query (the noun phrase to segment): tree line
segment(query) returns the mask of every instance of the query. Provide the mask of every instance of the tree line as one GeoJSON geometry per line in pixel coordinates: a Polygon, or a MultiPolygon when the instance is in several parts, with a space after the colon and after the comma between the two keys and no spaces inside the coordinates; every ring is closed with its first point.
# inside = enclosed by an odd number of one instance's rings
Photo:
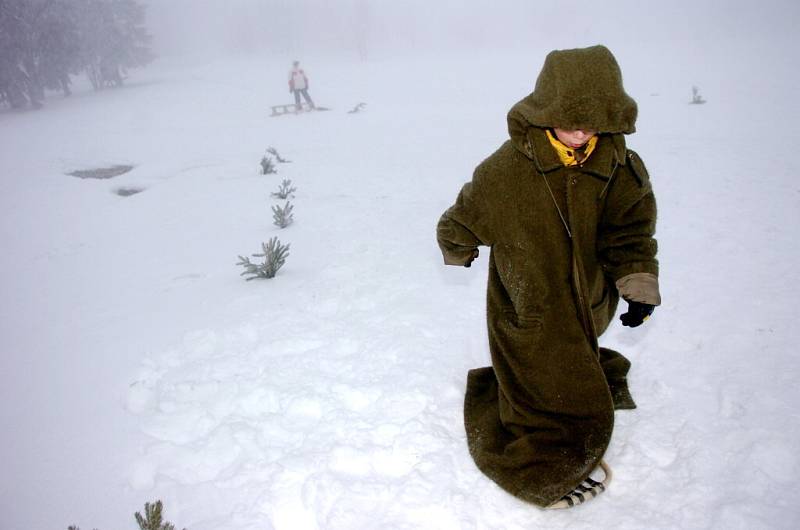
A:
{"type": "Polygon", "coordinates": [[[14,108],[42,107],[46,90],[59,90],[69,96],[72,76],[85,74],[95,90],[122,85],[127,69],[144,66],[155,58],[150,48],[151,38],[145,27],[145,7],[135,0],[0,0],[0,103],[14,108]]]}

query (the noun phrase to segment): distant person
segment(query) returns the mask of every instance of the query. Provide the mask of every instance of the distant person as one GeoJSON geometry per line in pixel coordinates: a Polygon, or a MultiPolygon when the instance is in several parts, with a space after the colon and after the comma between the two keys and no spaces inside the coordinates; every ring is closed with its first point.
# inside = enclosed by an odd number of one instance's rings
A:
{"type": "Polygon", "coordinates": [[[492,366],[469,371],[464,409],[468,448],[478,468],[511,494],[545,508],[563,508],[579,504],[602,492],[610,481],[611,471],[602,459],[611,439],[615,410],[636,408],[625,379],[631,363],[617,351],[598,346],[598,338],[610,325],[620,298],[627,302],[627,312],[621,315],[622,325],[636,327],[646,321],[660,301],[655,239],[656,203],[647,170],[639,156],[627,147],[624,135],[634,133],[638,106],[624,91],[620,69],[611,52],[603,46],[553,51],[547,56],[532,93],[513,106],[507,116],[509,139],[475,169],[471,182],[465,183],[455,203],[441,217],[436,231],[445,264],[469,267],[481,246],[489,247],[487,308],[488,340],[492,366]],[[601,483],[589,476],[598,466],[606,473],[601,483]]]}
{"type": "Polygon", "coordinates": [[[300,97],[301,94],[311,109],[315,108],[314,102],[313,102],[308,93],[309,84],[308,79],[304,71],[300,66],[299,61],[293,61],[293,67],[289,74],[289,91],[294,94],[296,109],[298,113],[302,108],[300,97]]]}

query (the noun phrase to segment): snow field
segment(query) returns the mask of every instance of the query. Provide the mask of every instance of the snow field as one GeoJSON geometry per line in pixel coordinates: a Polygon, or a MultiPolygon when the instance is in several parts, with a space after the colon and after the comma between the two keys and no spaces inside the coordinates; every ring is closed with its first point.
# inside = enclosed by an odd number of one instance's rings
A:
{"type": "MultiPolygon", "coordinates": [[[[708,74],[704,106],[686,105],[694,79],[676,69],[655,77],[636,72],[651,63],[630,51],[622,63],[629,91],[643,109],[638,132],[629,139],[650,169],[660,207],[659,236],[664,304],[645,325],[634,330],[613,327],[601,341],[632,358],[631,389],[640,409],[620,412],[607,459],[616,474],[611,488],[595,501],[568,512],[542,512],[509,496],[478,472],[467,453],[461,410],[467,369],[489,364],[483,313],[487,248],[471,269],[443,267],[434,236],[435,223],[477,163],[505,140],[505,111],[532,86],[532,74],[513,68],[531,57],[450,56],[355,63],[346,60],[306,61],[314,99],[332,111],[267,119],[268,104],[287,101],[284,59],[250,58],[178,68],[163,65],[122,90],[49,102],[46,113],[0,115],[0,154],[7,168],[0,183],[3,255],[0,412],[12,431],[0,444],[7,468],[0,495],[12,528],[119,527],[147,500],[164,499],[168,520],[193,530],[215,529],[752,528],[794,528],[800,515],[788,492],[800,468],[794,449],[798,435],[797,332],[793,323],[799,194],[796,157],[767,157],[750,132],[799,122],[797,103],[790,88],[759,99],[757,83],[730,69],[708,74]],[[235,256],[249,255],[273,235],[292,245],[289,258],[274,280],[243,281],[235,256]],[[295,223],[282,231],[272,225],[269,195],[285,177],[294,181],[295,223]],[[69,170],[130,162],[135,170],[109,181],[83,181],[63,175],[69,170]],[[258,160],[270,145],[291,161],[269,176],[257,175],[258,160]],[[443,63],[459,82],[451,91],[408,81],[408,75],[435,80],[443,63]],[[120,186],[141,186],[145,191],[123,199],[113,193],[120,186]],[[499,87],[476,80],[476,70],[508,81],[499,87]],[[346,115],[359,100],[368,103],[362,114],[346,115]],[[53,499],[46,509],[30,510],[41,497],[53,499]]],[[[746,63],[765,72],[788,72],[789,58],[746,63]]]]}

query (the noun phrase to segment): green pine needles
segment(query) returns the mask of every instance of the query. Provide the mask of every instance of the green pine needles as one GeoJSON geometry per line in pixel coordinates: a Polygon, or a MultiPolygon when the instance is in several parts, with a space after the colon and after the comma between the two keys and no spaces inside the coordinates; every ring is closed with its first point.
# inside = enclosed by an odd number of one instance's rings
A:
{"type": "Polygon", "coordinates": [[[296,187],[292,187],[292,181],[289,179],[283,179],[283,180],[277,191],[271,193],[272,196],[281,199],[286,199],[291,196],[293,196],[293,194],[296,190],[296,187]]]}
{"type": "Polygon", "coordinates": [[[239,275],[251,277],[246,278],[247,281],[258,278],[273,278],[284,263],[289,254],[290,243],[285,245],[281,244],[277,237],[272,237],[266,244],[262,242],[262,253],[251,254],[254,258],[263,258],[263,262],[259,263],[253,263],[247,258],[240,255],[238,265],[242,266],[246,269],[239,275]]]}
{"type": "MultiPolygon", "coordinates": [[[[259,278],[273,278],[284,263],[289,254],[289,244],[283,245],[276,237],[272,237],[267,243],[261,243],[263,252],[250,255],[254,258],[263,258],[252,262],[250,257],[238,256],[239,260],[237,265],[244,268],[240,275],[245,276],[247,281],[259,278]]],[[[284,179],[276,192],[272,192],[270,196],[286,201],[284,205],[272,205],[273,223],[280,228],[285,228],[293,223],[293,206],[288,199],[292,197],[297,188],[293,186],[291,179],[284,179]]],[[[269,155],[274,156],[278,163],[287,163],[291,161],[282,158],[274,147],[268,147],[261,161],[261,173],[265,175],[277,173],[273,160],[269,155]]]]}
{"type": "MultiPolygon", "coordinates": [[[[154,503],[145,503],[144,517],[140,512],[136,512],[134,516],[140,530],[175,530],[175,526],[171,523],[163,520],[163,502],[159,500],[154,503]]],[[[77,525],[70,525],[67,530],[81,530],[77,525]]]]}
{"type": "Polygon", "coordinates": [[[693,104],[702,104],[706,103],[706,101],[702,96],[699,91],[699,89],[697,86],[693,86],[692,89],[692,99],[690,103],[693,104]]]}
{"type": "Polygon", "coordinates": [[[175,530],[175,526],[168,522],[162,522],[163,503],[159,500],[155,504],[145,503],[145,514],[144,518],[139,512],[135,512],[135,518],[139,526],[140,530],[175,530]]]}
{"type": "Polygon", "coordinates": [[[273,224],[281,228],[285,228],[293,222],[293,213],[292,215],[293,206],[288,200],[283,207],[276,205],[272,205],[273,217],[273,224]]]}
{"type": "Polygon", "coordinates": [[[262,158],[260,163],[261,167],[261,174],[265,175],[269,174],[273,174],[278,173],[273,163],[271,158],[265,155],[262,158]]]}
{"type": "Polygon", "coordinates": [[[278,163],[289,163],[290,161],[285,159],[281,157],[277,150],[273,147],[269,147],[266,151],[268,153],[274,156],[275,156],[276,159],[278,163]]]}
{"type": "Polygon", "coordinates": [[[360,112],[366,105],[367,104],[363,102],[359,102],[352,110],[348,111],[348,114],[354,114],[360,112]]]}

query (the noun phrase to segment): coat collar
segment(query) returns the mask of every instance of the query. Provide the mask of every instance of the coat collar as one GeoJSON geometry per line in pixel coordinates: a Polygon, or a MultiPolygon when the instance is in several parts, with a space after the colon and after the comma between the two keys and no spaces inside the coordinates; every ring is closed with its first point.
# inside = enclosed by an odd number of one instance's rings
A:
{"type": "Polygon", "coordinates": [[[589,138],[587,142],[579,148],[571,148],[561,142],[553,131],[546,129],[545,132],[550,143],[556,151],[562,163],[566,166],[575,166],[582,165],[592,154],[599,140],[599,136],[595,134],[589,138]]]}
{"type": "MultiPolygon", "coordinates": [[[[625,163],[624,150],[624,137],[620,134],[601,134],[594,150],[584,164],[577,166],[571,167],[572,170],[585,172],[606,179],[610,178],[616,166],[625,163]],[[622,153],[618,150],[621,143],[622,153]]],[[[544,129],[536,127],[530,127],[527,131],[525,145],[527,154],[534,162],[539,170],[546,173],[565,167],[549,140],[544,129]]]]}
{"type": "MultiPolygon", "coordinates": [[[[557,153],[550,144],[544,128],[538,127],[530,124],[515,107],[509,112],[508,121],[508,128],[512,144],[520,151],[533,161],[537,169],[545,173],[565,167],[559,158],[557,153]]],[[[572,167],[571,169],[592,174],[606,180],[610,178],[617,165],[626,165],[626,153],[625,139],[623,134],[608,134],[602,133],[600,137],[595,150],[583,165],[572,167]]]]}

